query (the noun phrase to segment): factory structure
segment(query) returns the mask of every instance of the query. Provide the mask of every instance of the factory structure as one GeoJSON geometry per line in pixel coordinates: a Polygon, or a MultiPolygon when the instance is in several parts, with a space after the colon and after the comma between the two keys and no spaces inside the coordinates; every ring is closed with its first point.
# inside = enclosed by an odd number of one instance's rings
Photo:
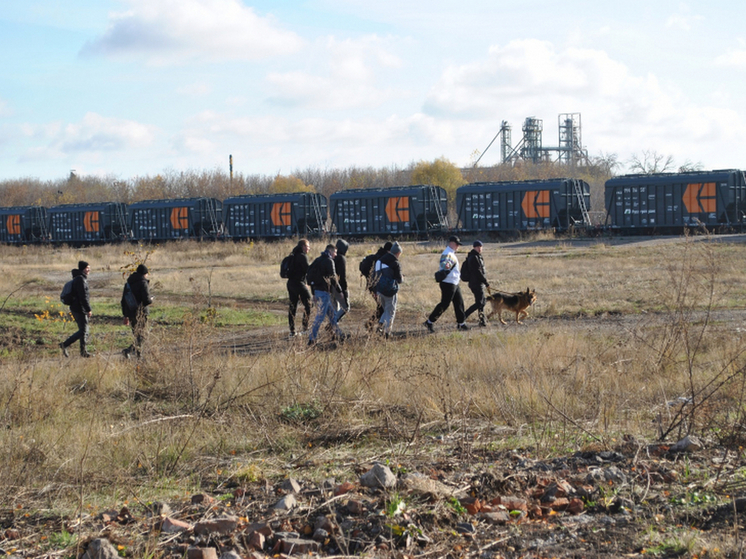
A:
{"type": "Polygon", "coordinates": [[[499,131],[474,163],[475,168],[484,155],[499,137],[501,164],[514,164],[519,161],[528,161],[533,163],[550,162],[557,162],[571,167],[588,163],[588,153],[582,144],[582,130],[580,113],[563,113],[558,116],[558,141],[556,146],[544,146],[543,141],[543,120],[527,116],[522,127],[522,136],[519,142],[513,146],[512,135],[512,126],[506,121],[502,121],[499,131]]]}

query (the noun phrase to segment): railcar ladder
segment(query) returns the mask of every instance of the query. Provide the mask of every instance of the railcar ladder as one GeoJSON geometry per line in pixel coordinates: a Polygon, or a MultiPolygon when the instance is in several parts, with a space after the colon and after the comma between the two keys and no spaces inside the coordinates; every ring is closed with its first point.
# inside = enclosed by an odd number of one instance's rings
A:
{"type": "MultiPolygon", "coordinates": [[[[316,222],[318,228],[318,232],[320,235],[326,233],[326,224],[322,220],[320,205],[318,196],[311,194],[311,206],[316,222]]],[[[307,230],[308,228],[308,224],[306,224],[307,230]]]]}
{"type": "Polygon", "coordinates": [[[584,225],[590,226],[591,222],[587,207],[585,201],[584,195],[581,184],[581,181],[577,180],[573,180],[574,190],[583,219],[584,225]]]}
{"type": "Polygon", "coordinates": [[[431,201],[435,207],[435,212],[437,216],[438,222],[438,226],[440,229],[444,229],[448,227],[447,220],[447,216],[444,215],[440,201],[439,193],[437,187],[433,185],[429,185],[429,189],[431,201]]]}
{"type": "Polygon", "coordinates": [[[207,211],[209,218],[211,229],[210,234],[216,237],[221,234],[220,226],[223,225],[218,223],[217,214],[217,210],[216,206],[211,199],[207,199],[206,202],[207,207],[207,211]]]}

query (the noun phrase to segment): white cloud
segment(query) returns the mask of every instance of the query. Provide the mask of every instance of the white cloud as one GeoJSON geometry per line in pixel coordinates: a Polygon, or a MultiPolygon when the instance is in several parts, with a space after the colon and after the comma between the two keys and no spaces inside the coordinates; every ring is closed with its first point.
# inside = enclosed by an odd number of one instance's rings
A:
{"type": "Polygon", "coordinates": [[[0,117],[5,117],[10,116],[12,115],[12,111],[10,107],[7,102],[0,98],[0,117]]]}
{"type": "Polygon", "coordinates": [[[704,18],[701,16],[696,14],[692,14],[689,6],[685,4],[680,4],[678,12],[669,16],[666,21],[666,27],[679,29],[683,31],[690,31],[700,23],[704,18]]]}
{"type": "Polygon", "coordinates": [[[398,93],[392,88],[380,88],[377,83],[381,81],[380,72],[399,68],[403,65],[399,57],[392,52],[387,40],[374,36],[366,36],[356,40],[339,40],[329,37],[319,49],[318,58],[324,60],[326,72],[322,75],[300,71],[268,74],[266,80],[275,89],[269,98],[270,102],[280,105],[310,108],[324,108],[338,110],[352,108],[369,108],[379,107],[398,93]]]}
{"type": "Polygon", "coordinates": [[[746,49],[743,41],[739,41],[741,44],[741,48],[729,50],[727,53],[719,55],[715,59],[715,64],[719,66],[741,68],[746,68],[746,49]]]}
{"type": "Polygon", "coordinates": [[[22,159],[26,160],[46,157],[57,158],[73,154],[119,152],[131,149],[138,149],[151,145],[155,137],[155,132],[152,127],[129,120],[104,117],[95,113],[87,113],[80,122],[63,125],[58,122],[37,126],[24,124],[21,129],[26,136],[39,140],[43,139],[47,144],[27,151],[22,159]]]}
{"type": "Polygon", "coordinates": [[[103,35],[83,47],[81,54],[130,55],[144,56],[153,64],[184,63],[195,60],[211,62],[229,60],[256,60],[296,52],[303,44],[302,39],[292,32],[281,29],[272,18],[258,16],[252,8],[247,8],[238,0],[124,0],[131,6],[128,11],[111,15],[109,27],[103,35]]]}

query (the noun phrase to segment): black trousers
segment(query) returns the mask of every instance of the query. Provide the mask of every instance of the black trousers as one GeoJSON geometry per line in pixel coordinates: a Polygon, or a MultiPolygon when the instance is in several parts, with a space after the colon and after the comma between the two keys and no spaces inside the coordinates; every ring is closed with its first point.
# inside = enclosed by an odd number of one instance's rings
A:
{"type": "Polygon", "coordinates": [[[137,313],[128,316],[129,321],[134,337],[134,343],[126,350],[133,353],[138,357],[140,357],[142,353],[143,341],[144,343],[148,315],[142,311],[142,307],[140,306],[137,313]]]}
{"type": "Polygon", "coordinates": [[[486,298],[484,286],[482,283],[476,284],[471,284],[470,282],[469,287],[473,294],[475,299],[474,304],[469,307],[465,312],[465,318],[468,318],[473,312],[478,311],[478,314],[480,323],[485,323],[484,309],[486,305],[486,298]]]}
{"type": "Polygon", "coordinates": [[[303,306],[302,330],[307,332],[309,325],[309,319],[311,312],[311,304],[312,296],[308,285],[299,281],[290,279],[287,283],[287,288],[289,296],[289,300],[288,321],[290,333],[293,334],[296,332],[295,325],[295,317],[299,301],[303,306]]]}
{"type": "Polygon", "coordinates": [[[89,334],[89,319],[88,314],[71,311],[71,312],[79,330],[69,337],[63,344],[67,348],[76,341],[80,340],[80,353],[85,355],[87,341],[89,334]]]}
{"type": "Polygon", "coordinates": [[[429,321],[434,323],[447,309],[450,304],[453,303],[457,324],[462,324],[465,320],[464,302],[459,285],[445,282],[440,282],[441,296],[441,300],[429,316],[429,321]]]}

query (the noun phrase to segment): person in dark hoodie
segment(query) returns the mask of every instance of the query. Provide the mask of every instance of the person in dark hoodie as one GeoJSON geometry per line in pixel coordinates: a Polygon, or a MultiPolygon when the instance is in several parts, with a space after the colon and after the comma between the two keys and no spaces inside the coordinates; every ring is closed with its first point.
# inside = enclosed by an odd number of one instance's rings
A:
{"type": "Polygon", "coordinates": [[[337,254],[334,259],[335,268],[338,280],[341,290],[339,296],[334,298],[336,314],[336,320],[338,324],[341,319],[350,309],[348,285],[347,283],[346,270],[347,266],[346,255],[349,247],[349,243],[342,239],[338,239],[336,243],[337,254]]]}
{"type": "Polygon", "coordinates": [[[337,279],[334,261],[337,250],[335,245],[329,244],[321,255],[312,262],[307,273],[307,279],[313,291],[315,302],[317,306],[317,313],[309,337],[308,346],[315,345],[319,330],[325,318],[328,317],[335,337],[343,341],[346,337],[337,324],[332,301],[332,292],[342,292],[337,279]]]}
{"type": "Polygon", "coordinates": [[[288,320],[290,335],[292,337],[300,333],[296,333],[295,317],[299,301],[303,306],[302,331],[307,332],[309,325],[309,319],[311,312],[311,305],[312,295],[306,280],[306,274],[309,267],[309,264],[307,255],[311,247],[309,241],[305,239],[300,239],[297,245],[292,251],[294,257],[290,269],[289,277],[286,285],[289,297],[288,320]]]}
{"type": "Polygon", "coordinates": [[[468,276],[467,280],[469,288],[472,292],[476,302],[465,311],[465,319],[474,312],[478,310],[479,324],[480,327],[487,327],[484,311],[486,303],[485,288],[489,288],[489,283],[486,277],[484,262],[482,255],[483,243],[478,240],[473,243],[473,248],[468,255],[464,266],[464,270],[468,270],[465,275],[462,269],[462,280],[464,275],[468,276]]]}
{"type": "Polygon", "coordinates": [[[149,270],[144,264],[140,264],[134,273],[129,276],[126,283],[127,283],[137,303],[136,308],[130,308],[125,300],[124,294],[121,301],[122,312],[124,319],[124,324],[131,326],[134,337],[134,343],[122,351],[125,358],[129,358],[133,355],[140,359],[145,334],[148,314],[148,306],[153,302],[153,298],[150,294],[149,289],[149,270]]]}
{"type": "Polygon", "coordinates": [[[368,290],[376,303],[376,309],[373,315],[366,321],[365,325],[368,330],[373,330],[373,328],[377,326],[384,312],[384,309],[376,291],[375,284],[373,280],[374,276],[375,265],[384,255],[389,253],[394,243],[387,241],[383,246],[378,249],[374,256],[371,268],[366,279],[366,285],[368,290]]]}
{"type": "Polygon", "coordinates": [[[70,306],[70,310],[78,327],[78,331],[73,334],[66,340],[59,345],[65,357],[69,357],[69,347],[76,341],[80,340],[80,355],[85,358],[93,357],[86,349],[87,340],[89,335],[89,320],[92,316],[87,279],[90,272],[90,267],[87,261],[79,261],[77,269],[71,270],[73,280],[72,289],[74,296],[74,301],[70,306]]]}
{"type": "Polygon", "coordinates": [[[380,325],[378,331],[388,338],[392,328],[397,308],[399,284],[403,283],[403,278],[399,258],[402,252],[402,248],[398,242],[394,242],[389,252],[388,252],[381,257],[375,265],[375,272],[377,280],[375,286],[383,312],[379,320],[380,325]]]}

